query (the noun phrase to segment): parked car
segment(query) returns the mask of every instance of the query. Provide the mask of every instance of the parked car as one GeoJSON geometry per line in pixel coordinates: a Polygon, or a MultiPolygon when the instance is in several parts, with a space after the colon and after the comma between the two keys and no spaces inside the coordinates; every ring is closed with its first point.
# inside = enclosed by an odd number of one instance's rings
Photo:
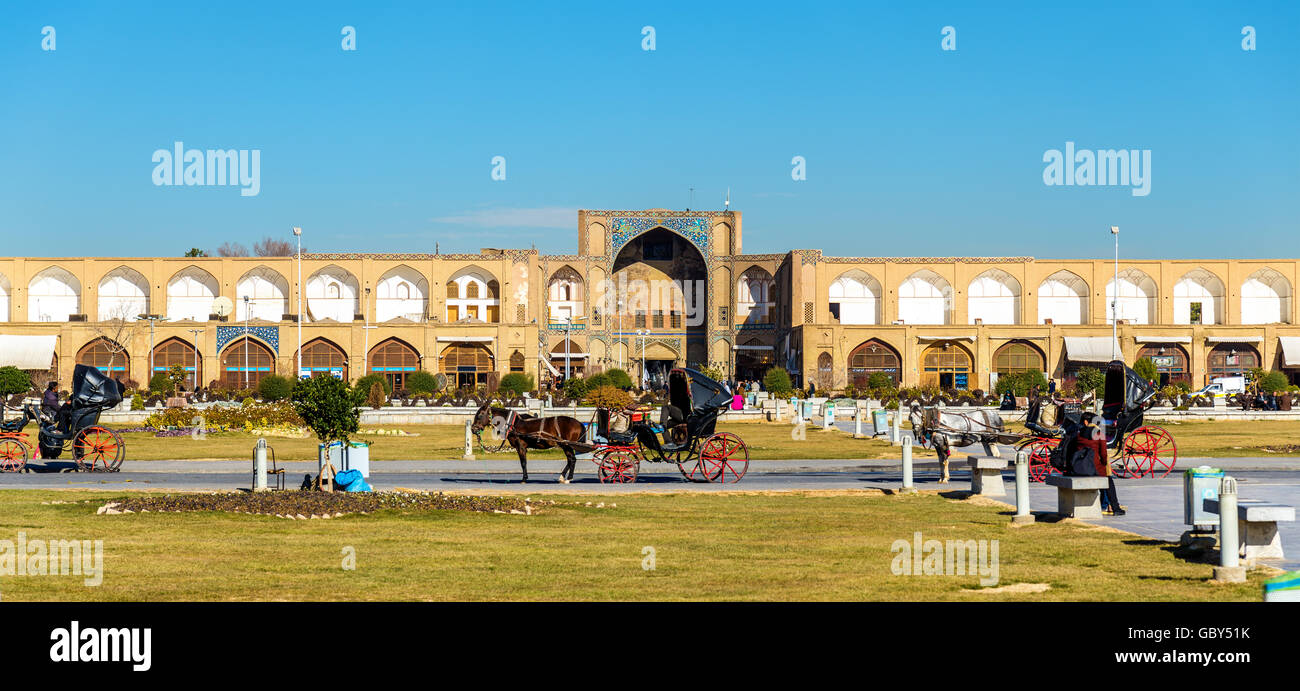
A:
{"type": "Polygon", "coordinates": [[[1221,397],[1239,393],[1244,393],[1246,390],[1246,384],[1245,377],[1241,376],[1233,376],[1231,377],[1222,377],[1213,379],[1212,382],[1196,392],[1196,395],[1212,395],[1217,397],[1221,397]]]}

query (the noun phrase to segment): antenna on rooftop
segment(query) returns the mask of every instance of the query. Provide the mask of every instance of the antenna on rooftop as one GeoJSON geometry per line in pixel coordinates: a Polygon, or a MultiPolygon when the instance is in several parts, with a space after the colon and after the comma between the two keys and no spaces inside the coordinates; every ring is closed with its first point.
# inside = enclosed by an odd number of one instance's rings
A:
{"type": "Polygon", "coordinates": [[[694,205],[693,199],[694,197],[694,188],[689,186],[689,201],[688,206],[686,210],[689,211],[694,205]]]}
{"type": "Polygon", "coordinates": [[[725,201],[724,202],[724,210],[729,210],[730,198],[730,190],[729,185],[727,188],[725,201]]]}

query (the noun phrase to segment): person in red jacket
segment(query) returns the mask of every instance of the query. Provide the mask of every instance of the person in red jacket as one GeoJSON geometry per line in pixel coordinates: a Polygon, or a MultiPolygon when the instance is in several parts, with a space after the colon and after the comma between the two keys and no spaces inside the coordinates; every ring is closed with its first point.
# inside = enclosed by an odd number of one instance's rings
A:
{"type": "Polygon", "coordinates": [[[1108,478],[1108,486],[1101,496],[1103,514],[1121,516],[1127,514],[1117,499],[1116,488],[1108,459],[1104,427],[1100,426],[1101,418],[1093,413],[1088,413],[1083,416],[1083,429],[1079,432],[1078,443],[1081,448],[1089,448],[1093,454],[1093,460],[1096,476],[1103,476],[1108,478]]]}

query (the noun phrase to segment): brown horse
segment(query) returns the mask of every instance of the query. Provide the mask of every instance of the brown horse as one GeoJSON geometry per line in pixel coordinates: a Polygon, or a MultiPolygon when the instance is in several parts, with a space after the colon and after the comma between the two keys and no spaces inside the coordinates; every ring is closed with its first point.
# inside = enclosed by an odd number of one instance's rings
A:
{"type": "Polygon", "coordinates": [[[560,474],[559,482],[568,484],[572,479],[576,463],[576,453],[572,445],[566,442],[581,443],[585,435],[585,428],[579,420],[568,416],[538,417],[532,415],[515,413],[507,409],[492,407],[485,404],[477,410],[471,428],[473,432],[477,433],[489,426],[494,427],[499,435],[505,438],[508,444],[516,450],[520,460],[523,483],[528,481],[526,460],[527,448],[539,449],[562,448],[568,463],[560,474]]]}

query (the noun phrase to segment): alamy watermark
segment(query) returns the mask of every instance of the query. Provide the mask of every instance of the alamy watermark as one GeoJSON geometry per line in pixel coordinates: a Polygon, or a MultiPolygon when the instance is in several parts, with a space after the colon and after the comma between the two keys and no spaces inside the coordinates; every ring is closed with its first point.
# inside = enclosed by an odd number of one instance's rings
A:
{"type": "Polygon", "coordinates": [[[154,186],[239,186],[241,197],[257,196],[260,192],[260,149],[206,149],[185,149],[183,142],[175,141],[173,149],[156,149],[152,156],[152,162],[156,164],[151,175],[154,186]]]}
{"type": "Polygon", "coordinates": [[[656,328],[662,327],[673,328],[697,327],[703,325],[706,317],[707,287],[703,279],[674,280],[660,279],[634,279],[629,281],[626,273],[620,273],[617,279],[605,279],[594,286],[596,298],[594,302],[602,314],[624,318],[633,317],[638,320],[637,326],[647,326],[652,319],[666,319],[663,324],[655,324],[656,328]]]}
{"type": "Polygon", "coordinates": [[[977,575],[981,586],[992,586],[997,584],[999,579],[999,540],[923,540],[922,532],[914,532],[913,541],[902,539],[894,541],[891,547],[891,553],[897,553],[891,564],[891,571],[894,575],[909,576],[962,576],[977,575]]]}
{"type": "Polygon", "coordinates": [[[83,584],[88,587],[96,587],[102,584],[104,568],[103,563],[104,549],[102,540],[48,540],[36,538],[28,539],[27,533],[20,531],[15,539],[0,539],[0,577],[55,576],[83,576],[83,584]]]}
{"type": "Polygon", "coordinates": [[[1048,149],[1043,156],[1043,162],[1047,163],[1042,175],[1044,183],[1049,186],[1130,186],[1132,196],[1145,198],[1151,191],[1151,149],[1096,150],[1076,149],[1074,141],[1067,141],[1063,152],[1057,149],[1048,149]]]}

